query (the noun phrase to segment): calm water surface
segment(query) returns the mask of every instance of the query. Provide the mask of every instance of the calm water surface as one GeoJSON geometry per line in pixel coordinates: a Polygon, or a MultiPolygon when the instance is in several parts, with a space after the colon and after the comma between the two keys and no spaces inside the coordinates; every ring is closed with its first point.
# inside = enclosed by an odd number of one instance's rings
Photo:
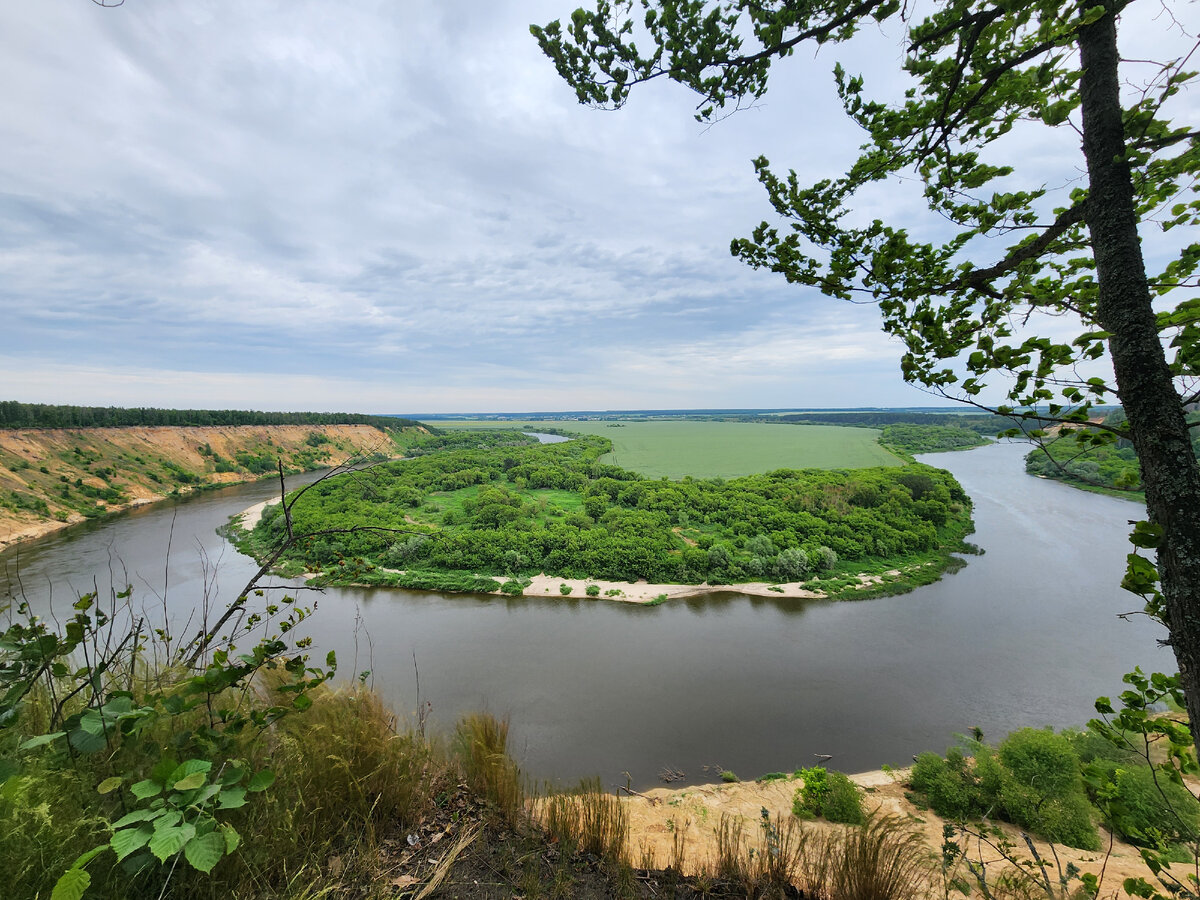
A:
{"type": "MultiPolygon", "coordinates": [[[[457,596],[368,589],[336,589],[320,595],[311,633],[322,651],[336,649],[345,674],[370,669],[375,684],[402,713],[415,711],[419,700],[432,702],[434,725],[449,729],[459,714],[480,709],[511,717],[513,749],[527,771],[539,779],[570,781],[596,773],[613,784],[628,770],[635,785],[650,786],[664,765],[683,770],[692,782],[715,780],[714,766],[748,777],[813,763],[815,754],[833,754],[831,765],[850,771],[906,762],[918,751],[943,748],[974,724],[994,739],[1021,725],[1072,725],[1087,721],[1095,696],[1119,692],[1121,674],[1135,666],[1174,671],[1173,658],[1155,644],[1164,631],[1141,617],[1126,623],[1115,615],[1138,607],[1137,599],[1119,590],[1129,519],[1139,517],[1139,506],[1024,475],[1022,459],[1028,445],[1003,443],[971,451],[927,456],[924,460],[951,470],[975,501],[976,543],[988,551],[957,574],[907,595],[861,602],[801,602],[726,594],[646,608],[601,601],[457,596]]],[[[179,623],[206,592],[220,604],[232,600],[255,568],[214,533],[229,516],[276,492],[269,482],[223,489],[186,502],[137,510],[102,524],[91,523],[0,554],[0,596],[21,593],[38,609],[65,608],[78,591],[129,583],[151,613],[165,609],[179,623]]]]}

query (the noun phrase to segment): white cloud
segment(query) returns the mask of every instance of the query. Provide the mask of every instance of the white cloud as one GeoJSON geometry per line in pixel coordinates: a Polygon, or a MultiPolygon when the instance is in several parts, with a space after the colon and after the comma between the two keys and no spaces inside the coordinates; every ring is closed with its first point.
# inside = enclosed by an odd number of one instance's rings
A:
{"type": "MultiPolygon", "coordinates": [[[[771,212],[749,162],[760,153],[810,179],[839,174],[863,138],[833,96],[829,47],[776,67],[770,92],[758,106],[707,129],[692,121],[693,95],[677,85],[655,82],[614,115],[582,109],[534,45],[526,26],[571,13],[559,0],[515,4],[366,2],[347,7],[307,0],[278,0],[240,5],[196,0],[183,5],[131,3],[110,11],[88,4],[10,4],[0,15],[0,200],[0,351],[15,362],[9,391],[24,400],[45,389],[63,403],[108,392],[128,404],[213,405],[239,401],[299,407],[357,405],[374,408],[489,408],[613,406],[783,406],[799,384],[815,384],[831,406],[887,395],[923,402],[899,382],[896,346],[879,334],[876,320],[731,260],[727,245],[771,212]]],[[[926,214],[917,191],[891,187],[867,196],[860,216],[899,216],[927,237],[943,226],[926,214]]],[[[897,37],[868,32],[849,61],[885,90],[896,90],[897,37]]],[[[1022,146],[1051,161],[1059,146],[1029,140],[1022,146]]]]}

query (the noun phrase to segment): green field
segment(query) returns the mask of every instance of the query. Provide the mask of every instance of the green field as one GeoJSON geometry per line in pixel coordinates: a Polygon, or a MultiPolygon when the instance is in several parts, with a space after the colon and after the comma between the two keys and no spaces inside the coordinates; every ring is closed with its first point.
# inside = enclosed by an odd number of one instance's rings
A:
{"type": "Polygon", "coordinates": [[[902,461],[876,443],[880,431],[864,428],[815,425],[785,425],[712,421],[662,420],[640,421],[565,420],[532,422],[464,421],[438,421],[437,427],[447,429],[489,427],[519,428],[531,431],[548,428],[607,437],[615,448],[601,460],[650,477],[680,478],[688,475],[698,478],[735,477],[783,469],[844,469],[903,465],[902,461]]]}

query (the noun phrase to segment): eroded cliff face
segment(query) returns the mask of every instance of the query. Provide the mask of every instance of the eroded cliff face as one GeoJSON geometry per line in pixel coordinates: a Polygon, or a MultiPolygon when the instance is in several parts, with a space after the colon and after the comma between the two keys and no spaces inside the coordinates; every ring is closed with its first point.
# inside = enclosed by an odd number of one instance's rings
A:
{"type": "Polygon", "coordinates": [[[397,456],[397,445],[388,433],[367,425],[278,425],[274,426],[169,427],[22,430],[0,431],[0,547],[44,534],[86,518],[164,498],[174,493],[186,493],[206,484],[243,482],[273,473],[280,458],[286,470],[297,471],[336,465],[358,455],[397,456]]]}

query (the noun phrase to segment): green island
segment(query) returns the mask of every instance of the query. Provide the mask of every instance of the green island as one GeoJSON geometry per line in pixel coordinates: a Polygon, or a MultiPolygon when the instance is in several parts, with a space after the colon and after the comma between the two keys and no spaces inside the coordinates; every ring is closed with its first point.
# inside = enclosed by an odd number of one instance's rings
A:
{"type": "MultiPolygon", "coordinates": [[[[410,442],[411,458],[383,463],[349,477],[332,478],[308,488],[291,509],[293,534],[318,536],[293,543],[276,561],[285,574],[313,573],[318,582],[466,591],[522,593],[533,576],[601,582],[723,586],[759,583],[768,590],[787,583],[796,596],[868,596],[898,592],[932,581],[959,562],[951,553],[972,550],[963,540],[972,531],[970,500],[949,473],[919,463],[854,469],[781,469],[734,478],[652,478],[602,461],[613,442],[597,435],[582,435],[560,443],[544,444],[516,431],[484,430],[420,436],[410,442]]],[[[240,548],[262,560],[284,542],[286,525],[280,504],[268,507],[250,531],[232,530],[240,548]]],[[[608,585],[607,596],[627,595],[608,585]]],[[[655,592],[645,599],[666,599],[655,592]]]]}

